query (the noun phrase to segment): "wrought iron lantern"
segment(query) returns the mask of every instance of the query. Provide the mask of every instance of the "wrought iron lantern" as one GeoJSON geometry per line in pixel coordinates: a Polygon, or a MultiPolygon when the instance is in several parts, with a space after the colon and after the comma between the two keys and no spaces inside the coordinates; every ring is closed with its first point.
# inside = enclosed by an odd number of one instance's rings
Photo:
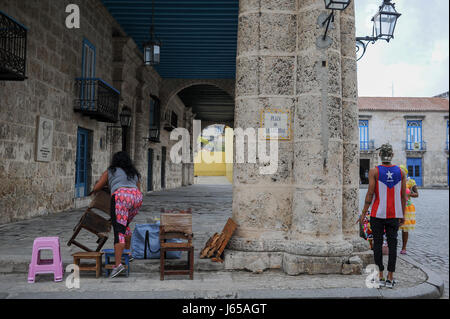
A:
{"type": "Polygon", "coordinates": [[[160,63],[161,41],[155,36],[154,29],[154,0],[152,3],[152,21],[150,29],[150,40],[147,42],[143,44],[144,50],[144,64],[148,66],[151,65],[156,65],[160,63]]]}
{"type": "Polygon", "coordinates": [[[394,37],[394,33],[398,18],[402,15],[396,11],[394,3],[391,3],[391,0],[383,0],[383,2],[379,9],[378,13],[372,18],[373,24],[373,32],[372,36],[360,37],[356,37],[356,44],[357,52],[359,55],[358,61],[363,57],[366,51],[369,43],[375,44],[374,43],[379,40],[384,40],[388,42],[394,37]]]}
{"type": "MultiPolygon", "coordinates": [[[[151,40],[148,42],[144,44],[144,64],[147,65],[156,65],[160,63],[160,56],[161,44],[159,40],[154,39],[153,31],[152,30],[151,32],[151,40]]],[[[153,26],[152,29],[153,30],[153,26]]]]}
{"type": "Polygon", "coordinates": [[[394,36],[394,32],[397,21],[401,14],[396,11],[395,6],[390,0],[384,0],[383,4],[380,7],[379,12],[371,19],[374,23],[374,36],[378,39],[386,40],[388,43],[394,36]]]}
{"type": "Polygon", "coordinates": [[[324,27],[326,28],[323,36],[317,39],[316,44],[319,48],[328,48],[332,43],[332,39],[327,36],[328,31],[332,22],[334,22],[334,10],[341,11],[346,9],[350,5],[351,0],[324,0],[326,9],[332,10],[330,14],[324,13],[319,16],[318,21],[319,26],[323,28],[324,27]]]}
{"type": "Polygon", "coordinates": [[[346,9],[349,5],[351,1],[352,0],[324,0],[326,9],[333,10],[339,10],[341,11],[346,9]]]}
{"type": "Polygon", "coordinates": [[[130,107],[124,106],[119,116],[120,118],[121,127],[124,128],[130,128],[131,126],[131,121],[132,115],[130,107]]]}
{"type": "Polygon", "coordinates": [[[158,128],[150,128],[149,131],[149,137],[148,139],[152,141],[157,141],[159,139],[160,131],[158,128]]]}

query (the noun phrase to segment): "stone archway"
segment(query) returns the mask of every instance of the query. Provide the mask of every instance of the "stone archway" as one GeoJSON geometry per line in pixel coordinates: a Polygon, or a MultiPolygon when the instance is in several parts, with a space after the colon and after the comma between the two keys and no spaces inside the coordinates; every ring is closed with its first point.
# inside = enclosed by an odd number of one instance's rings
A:
{"type": "Polygon", "coordinates": [[[196,85],[211,85],[219,88],[226,92],[234,99],[235,93],[235,79],[164,79],[161,83],[160,90],[160,94],[161,106],[163,110],[166,109],[171,99],[183,90],[189,87],[196,85]]]}

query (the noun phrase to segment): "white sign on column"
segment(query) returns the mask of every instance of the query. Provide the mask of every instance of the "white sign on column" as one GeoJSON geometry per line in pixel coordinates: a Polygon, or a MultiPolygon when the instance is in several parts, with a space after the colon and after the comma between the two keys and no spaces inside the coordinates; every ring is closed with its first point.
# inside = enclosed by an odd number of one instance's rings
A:
{"type": "Polygon", "coordinates": [[[261,121],[263,129],[265,127],[265,138],[270,140],[270,132],[278,131],[278,140],[291,140],[291,122],[290,113],[287,109],[287,111],[276,109],[266,109],[262,111],[261,121]]]}

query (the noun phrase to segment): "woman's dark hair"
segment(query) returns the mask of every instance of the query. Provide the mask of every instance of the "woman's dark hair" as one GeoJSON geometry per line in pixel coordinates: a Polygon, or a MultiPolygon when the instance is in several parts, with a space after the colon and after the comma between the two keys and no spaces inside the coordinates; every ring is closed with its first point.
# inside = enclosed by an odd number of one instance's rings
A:
{"type": "Polygon", "coordinates": [[[136,175],[140,180],[141,176],[133,164],[132,161],[127,152],[121,151],[122,152],[115,153],[113,156],[111,164],[109,168],[107,169],[109,170],[113,173],[115,173],[116,169],[116,168],[120,168],[124,170],[129,180],[133,180],[136,175]]]}

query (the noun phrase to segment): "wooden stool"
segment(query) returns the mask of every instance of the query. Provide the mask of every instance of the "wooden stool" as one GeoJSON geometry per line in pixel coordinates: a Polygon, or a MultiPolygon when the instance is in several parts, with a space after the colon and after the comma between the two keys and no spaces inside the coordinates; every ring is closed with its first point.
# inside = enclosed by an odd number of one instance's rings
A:
{"type": "Polygon", "coordinates": [[[193,280],[194,266],[194,248],[192,244],[192,240],[193,236],[192,231],[192,214],[161,214],[160,239],[160,280],[164,280],[164,275],[189,275],[191,281],[193,280]],[[188,251],[188,256],[187,265],[167,266],[165,264],[165,253],[168,251],[188,251]],[[167,239],[183,239],[188,241],[186,242],[178,243],[166,242],[167,239]]]}
{"type": "Polygon", "coordinates": [[[96,278],[100,278],[102,271],[102,257],[103,253],[99,252],[78,252],[80,253],[75,253],[72,255],[74,259],[74,264],[78,266],[80,271],[96,271],[96,278]],[[95,260],[95,266],[91,264],[80,264],[80,263],[82,259],[91,259],[95,260]]]}

